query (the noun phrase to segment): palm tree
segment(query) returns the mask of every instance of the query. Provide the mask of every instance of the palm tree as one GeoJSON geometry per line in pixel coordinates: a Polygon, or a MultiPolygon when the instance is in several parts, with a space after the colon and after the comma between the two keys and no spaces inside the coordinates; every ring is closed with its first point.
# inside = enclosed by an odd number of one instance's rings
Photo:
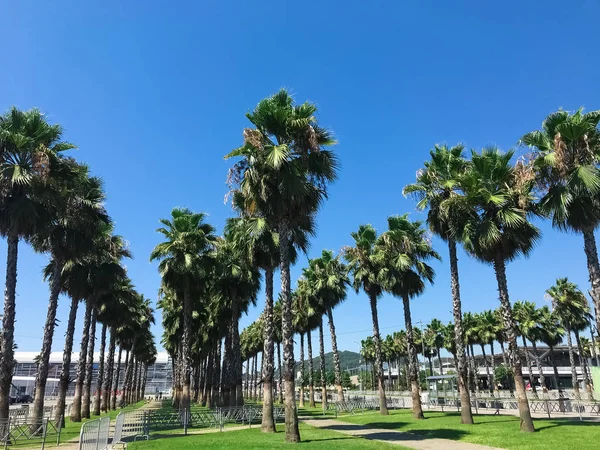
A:
{"type": "Polygon", "coordinates": [[[313,284],[313,293],[312,297],[318,304],[318,308],[327,315],[331,334],[335,381],[338,397],[338,401],[344,401],[341,370],[339,355],[337,347],[337,339],[332,310],[346,298],[346,292],[349,281],[347,274],[347,268],[340,260],[340,256],[334,256],[333,251],[323,250],[320,258],[312,259],[309,264],[311,273],[310,280],[313,284]]]}
{"type": "Polygon", "coordinates": [[[380,257],[388,263],[385,271],[382,275],[384,289],[390,293],[402,299],[409,357],[409,369],[411,376],[411,385],[413,408],[413,416],[417,419],[423,419],[423,414],[419,390],[419,380],[417,354],[413,339],[413,331],[410,307],[410,299],[422,294],[427,283],[433,283],[434,269],[427,263],[432,259],[440,259],[439,255],[432,248],[419,221],[412,222],[408,220],[408,215],[394,216],[388,218],[388,231],[381,235],[376,245],[380,251],[380,257]]]}
{"type": "Polygon", "coordinates": [[[37,108],[23,112],[13,107],[9,112],[0,117],[0,174],[3,186],[0,192],[0,231],[7,239],[7,258],[5,292],[2,326],[3,339],[0,345],[0,420],[8,419],[9,398],[14,362],[14,344],[15,302],[17,278],[18,245],[20,240],[32,237],[47,224],[52,215],[47,196],[52,195],[51,180],[57,176],[59,153],[75,147],[71,144],[61,141],[62,129],[59,125],[50,125],[44,115],[37,108]]]}
{"type": "Polygon", "coordinates": [[[469,384],[473,383],[470,388],[475,391],[476,397],[479,397],[479,375],[478,366],[475,358],[473,346],[478,343],[478,338],[476,324],[476,315],[470,312],[464,312],[462,320],[462,327],[465,344],[467,351],[469,375],[469,384]]]}
{"type": "MultiPolygon", "coordinates": [[[[536,170],[542,196],[539,201],[539,207],[543,212],[551,215],[553,226],[563,231],[572,231],[583,234],[584,246],[590,280],[592,286],[591,293],[596,310],[600,310],[600,264],[596,247],[595,230],[600,223],[600,170],[598,166],[600,159],[600,134],[598,130],[600,119],[600,111],[585,113],[581,109],[572,114],[563,110],[552,113],[544,120],[541,130],[531,132],[522,137],[521,142],[535,149],[533,166],[536,170]]],[[[596,316],[597,326],[600,330],[600,317],[596,316]]]]}
{"type": "Polygon", "coordinates": [[[71,160],[60,161],[62,175],[60,180],[51,180],[48,188],[56,190],[56,201],[51,219],[42,232],[36,233],[30,240],[36,252],[50,252],[52,261],[52,271],[49,302],[42,346],[36,379],[33,413],[34,420],[42,420],[45,390],[49,367],[49,359],[53,339],[59,295],[61,290],[61,274],[65,264],[70,258],[77,257],[92,249],[94,235],[98,233],[100,226],[109,224],[109,219],[103,208],[104,193],[99,179],[89,177],[87,167],[78,165],[71,160]]]}
{"type": "Polygon", "coordinates": [[[244,197],[246,211],[259,210],[278,231],[279,239],[282,305],[282,324],[285,366],[284,377],[286,392],[286,440],[291,443],[300,441],[295,403],[292,310],[289,245],[292,239],[292,230],[313,216],[327,194],[327,184],[336,179],[337,162],[334,154],[323,148],[335,143],[329,131],[318,125],[315,116],[317,109],[314,104],[306,103],[297,106],[287,91],[282,90],[273,96],[261,101],[247,117],[256,129],[244,129],[245,144],[231,153],[226,158],[241,157],[242,161],[235,165],[230,177],[232,184],[237,184],[244,197]]]}
{"type": "Polygon", "coordinates": [[[562,390],[559,380],[560,380],[556,363],[554,356],[554,349],[557,345],[561,344],[565,333],[565,330],[556,314],[546,307],[542,307],[539,319],[540,326],[539,331],[539,340],[548,346],[550,351],[549,357],[553,368],[554,377],[554,381],[560,395],[562,395],[562,390]]]}
{"type": "Polygon", "coordinates": [[[443,344],[443,348],[447,350],[453,356],[456,373],[458,373],[458,362],[456,345],[454,332],[455,334],[454,323],[448,323],[447,325],[443,326],[442,331],[443,344]]]}
{"type": "Polygon", "coordinates": [[[435,348],[435,352],[437,356],[440,375],[444,375],[443,370],[440,350],[444,347],[444,335],[445,327],[439,319],[433,319],[427,326],[425,331],[429,341],[430,345],[435,348]]]}
{"type": "MultiPolygon", "coordinates": [[[[266,218],[259,215],[259,211],[247,211],[242,208],[247,204],[241,191],[237,190],[232,193],[234,207],[239,211],[241,217],[226,220],[226,232],[233,236],[233,245],[247,253],[251,263],[256,265],[265,272],[265,306],[263,314],[264,328],[265,333],[263,354],[266,360],[263,366],[264,372],[262,376],[265,395],[263,403],[263,412],[261,430],[265,432],[276,432],[273,414],[274,345],[273,292],[273,276],[279,260],[279,237],[275,228],[271,227],[269,222],[266,218]]],[[[298,254],[298,250],[306,252],[308,248],[308,235],[312,233],[312,221],[308,220],[292,230],[292,241],[290,245],[290,258],[292,264],[296,262],[298,254]]]]}
{"type": "Polygon", "coordinates": [[[389,414],[387,406],[383,376],[382,349],[377,308],[377,301],[383,293],[383,288],[380,282],[381,274],[384,267],[376,249],[376,244],[378,240],[377,233],[371,225],[361,225],[356,232],[350,233],[354,241],[354,247],[345,247],[343,251],[348,264],[349,272],[352,276],[352,285],[357,293],[362,289],[368,296],[370,305],[373,325],[374,368],[377,379],[379,394],[380,414],[385,415],[389,414]]]}
{"type": "MultiPolygon", "coordinates": [[[[537,392],[535,385],[535,380],[532,367],[531,354],[527,348],[527,339],[533,342],[535,338],[538,328],[538,311],[535,304],[533,302],[525,301],[517,301],[513,306],[514,318],[517,323],[517,328],[522,338],[524,351],[529,372],[529,376],[532,392],[535,396],[537,392]]],[[[538,368],[540,376],[540,382],[544,387],[544,382],[541,365],[540,367],[538,363],[538,368]]],[[[534,354],[537,359],[537,353],[534,348],[534,354]]]]}
{"type": "Polygon", "coordinates": [[[588,377],[586,364],[581,351],[579,332],[586,328],[590,310],[588,303],[584,295],[575,284],[571,282],[566,278],[560,278],[556,280],[556,284],[547,290],[546,292],[552,300],[554,310],[566,330],[572,376],[573,387],[577,397],[579,394],[579,390],[571,333],[575,334],[576,342],[579,352],[579,358],[582,368],[584,386],[591,400],[593,398],[591,387],[588,377]]]}
{"type": "Polygon", "coordinates": [[[468,386],[468,367],[465,354],[462,321],[462,310],[458,269],[457,246],[457,240],[461,237],[451,231],[459,227],[455,224],[463,219],[454,206],[456,196],[460,196],[458,180],[469,166],[463,155],[464,147],[460,144],[449,148],[444,145],[438,145],[430,152],[431,160],[425,163],[425,168],[418,172],[416,182],[405,187],[403,191],[404,195],[412,195],[419,200],[418,209],[428,208],[427,222],[431,230],[448,243],[453,308],[453,313],[457,353],[459,390],[461,398],[461,424],[473,424],[470,397],[468,386]]]}
{"type": "Polygon", "coordinates": [[[160,222],[165,226],[156,230],[163,235],[166,240],[155,247],[150,256],[151,261],[160,260],[159,271],[165,284],[181,289],[183,296],[183,327],[181,360],[183,365],[183,389],[181,401],[181,405],[184,410],[189,410],[190,404],[190,385],[191,363],[190,356],[192,328],[192,285],[199,274],[206,270],[207,263],[211,258],[210,253],[216,240],[213,227],[204,222],[205,214],[201,213],[194,213],[187,209],[174,208],[171,214],[171,220],[161,219],[160,222]]]}
{"type": "Polygon", "coordinates": [[[509,297],[506,275],[506,263],[521,255],[528,255],[539,237],[539,230],[527,220],[533,214],[533,180],[524,175],[523,165],[512,166],[510,162],[514,152],[501,153],[497,148],[483,150],[480,154],[473,152],[470,168],[460,180],[461,188],[465,194],[459,201],[466,223],[462,230],[462,241],[467,251],[481,261],[493,265],[497,280],[504,326],[507,334],[508,354],[514,377],[522,431],[533,432],[534,428],[525,389],[516,336],[516,328],[509,297]]]}
{"type": "Polygon", "coordinates": [[[494,378],[495,366],[493,345],[496,335],[497,324],[495,315],[493,311],[488,310],[475,315],[475,332],[477,339],[482,351],[482,355],[485,365],[488,382],[488,389],[491,395],[497,388],[494,378]],[[491,351],[492,369],[490,373],[490,365],[485,350],[485,345],[490,345],[491,351]]]}

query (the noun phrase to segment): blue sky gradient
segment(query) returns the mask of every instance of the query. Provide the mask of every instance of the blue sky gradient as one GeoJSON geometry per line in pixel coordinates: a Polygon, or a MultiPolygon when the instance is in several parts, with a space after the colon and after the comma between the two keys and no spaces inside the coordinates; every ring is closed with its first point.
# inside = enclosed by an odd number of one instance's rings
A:
{"type": "MultiPolygon", "coordinates": [[[[149,253],[161,238],[155,231],[160,217],[167,217],[175,205],[206,212],[219,231],[233,211],[224,202],[226,172],[231,163],[222,157],[242,142],[242,130],[247,124],[244,114],[261,99],[287,86],[299,101],[310,100],[318,103],[320,123],[335,130],[342,170],[318,219],[318,236],[313,240],[309,256],[316,256],[325,248],[337,251],[351,242],[350,234],[362,223],[370,223],[383,232],[388,215],[410,212],[413,220],[425,217],[401,193],[403,186],[412,182],[434,143],[464,143],[469,149],[494,144],[506,149],[513,147],[524,133],[539,128],[545,116],[556,109],[599,109],[597,35],[600,6],[596,1],[567,2],[424,2],[289,1],[107,2],[4,2],[0,7],[4,24],[0,29],[3,61],[0,73],[0,112],[14,105],[24,109],[37,106],[66,128],[65,138],[78,146],[75,157],[90,164],[93,172],[106,180],[107,207],[116,223],[116,231],[130,242],[135,259],[126,263],[136,288],[155,301],[160,280],[156,265],[148,262],[149,253]]],[[[557,277],[568,276],[587,291],[588,281],[582,237],[553,231],[548,222],[539,222],[544,237],[529,259],[518,260],[507,267],[511,300],[525,299],[544,304],[544,292],[557,277]]],[[[20,351],[40,351],[49,289],[40,276],[48,256],[34,254],[27,245],[20,245],[16,339],[20,351]]],[[[492,268],[459,253],[463,309],[474,311],[498,307],[497,290],[492,268]]],[[[434,244],[445,260],[435,264],[436,284],[412,302],[414,321],[451,320],[451,305],[447,249],[435,238],[434,244]]],[[[372,332],[367,296],[350,292],[347,301],[334,312],[341,350],[358,350],[358,341],[372,332]]],[[[383,335],[403,328],[401,302],[386,296],[380,302],[380,325],[383,335]]],[[[62,351],[69,302],[61,297],[53,351],[62,351]]],[[[244,327],[258,316],[263,303],[263,296],[241,323],[244,327]]],[[[6,245],[0,242],[0,274],[4,277],[6,245]]],[[[306,262],[302,259],[292,272],[294,280],[306,262]]]]}

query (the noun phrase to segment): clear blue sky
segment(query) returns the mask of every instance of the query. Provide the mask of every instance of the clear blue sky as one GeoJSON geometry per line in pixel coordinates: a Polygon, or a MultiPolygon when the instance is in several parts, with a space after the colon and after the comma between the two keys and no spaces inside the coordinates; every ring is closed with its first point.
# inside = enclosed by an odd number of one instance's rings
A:
{"type": "MultiPolygon", "coordinates": [[[[228,163],[221,157],[241,142],[246,113],[262,98],[284,87],[292,89],[298,101],[310,100],[318,103],[321,123],[335,130],[343,168],[318,219],[318,235],[311,244],[311,257],[325,248],[336,250],[351,242],[349,233],[365,222],[384,230],[387,215],[411,212],[412,219],[422,217],[412,200],[403,198],[401,188],[412,181],[434,143],[460,141],[475,149],[491,143],[510,149],[524,133],[539,127],[544,116],[560,107],[600,109],[597,33],[600,8],[596,1],[531,3],[527,2],[378,2],[288,1],[106,2],[2,2],[0,109],[39,107],[66,129],[65,137],[80,147],[74,156],[88,163],[106,182],[108,210],[116,222],[116,230],[130,242],[135,259],[126,263],[136,288],[155,301],[159,280],[156,265],[148,262],[149,253],[160,237],[155,233],[158,217],[166,217],[175,205],[209,213],[209,220],[220,229],[232,210],[223,201],[228,163]]],[[[512,300],[525,299],[544,303],[543,292],[558,276],[568,276],[587,290],[587,273],[581,237],[554,232],[547,223],[542,223],[543,239],[530,258],[509,264],[508,279],[512,300]]],[[[20,246],[16,338],[20,350],[39,351],[49,292],[39,272],[48,259],[20,246]]],[[[496,286],[492,269],[460,254],[460,270],[464,310],[477,311],[498,306],[496,286]]],[[[358,350],[357,341],[370,334],[371,324],[367,298],[353,293],[335,312],[340,349],[358,350]]],[[[436,266],[436,284],[412,303],[414,320],[449,319],[451,306],[447,258],[436,266]]],[[[380,325],[384,334],[404,327],[400,301],[386,296],[380,302],[380,325]]],[[[61,297],[54,351],[62,351],[68,303],[61,297]]],[[[258,317],[262,299],[242,322],[243,327],[258,317]]],[[[6,245],[0,243],[0,272],[4,280],[6,245]]],[[[292,273],[295,279],[306,261],[301,261],[292,273]]],[[[434,241],[444,258],[448,253],[439,241],[434,241]]]]}

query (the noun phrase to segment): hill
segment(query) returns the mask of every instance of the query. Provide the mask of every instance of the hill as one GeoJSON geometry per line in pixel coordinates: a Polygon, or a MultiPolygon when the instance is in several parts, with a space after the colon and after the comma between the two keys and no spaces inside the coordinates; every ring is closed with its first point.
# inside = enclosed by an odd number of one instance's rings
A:
{"type": "MultiPolygon", "coordinates": [[[[339,351],[340,362],[341,370],[352,369],[358,367],[360,359],[360,354],[355,352],[349,351],[339,351]]],[[[325,360],[326,372],[334,370],[333,357],[333,352],[325,353],[325,360]]],[[[313,357],[313,367],[315,371],[319,370],[320,364],[320,357],[313,357]]],[[[307,367],[307,359],[305,362],[305,367],[307,367]]],[[[298,366],[299,362],[296,363],[298,366]]]]}

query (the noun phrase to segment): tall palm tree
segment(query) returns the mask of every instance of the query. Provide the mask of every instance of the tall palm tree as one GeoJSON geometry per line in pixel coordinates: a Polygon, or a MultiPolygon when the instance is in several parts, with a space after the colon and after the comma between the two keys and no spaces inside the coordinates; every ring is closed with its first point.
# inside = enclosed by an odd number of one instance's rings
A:
{"type": "MultiPolygon", "coordinates": [[[[517,301],[513,306],[514,318],[517,324],[517,328],[522,338],[523,344],[523,350],[526,358],[526,362],[528,367],[530,383],[533,395],[537,394],[533,372],[531,354],[527,348],[527,339],[533,342],[534,341],[539,328],[538,321],[538,311],[535,304],[529,301],[517,301]]],[[[544,381],[542,372],[542,368],[538,364],[538,368],[540,376],[540,383],[544,386],[544,381]]],[[[537,355],[535,352],[534,354],[537,359],[537,355]]]]}
{"type": "Polygon", "coordinates": [[[164,236],[165,241],[155,247],[150,256],[151,261],[160,260],[159,271],[166,285],[177,287],[183,294],[183,321],[182,352],[181,356],[183,367],[183,389],[181,403],[182,409],[189,410],[190,404],[190,385],[191,363],[190,356],[192,327],[192,286],[199,274],[208,269],[208,261],[212,259],[210,255],[216,239],[213,227],[205,222],[205,213],[194,213],[187,209],[174,208],[171,214],[171,220],[165,219],[159,220],[164,226],[156,230],[164,236]]]}
{"type": "Polygon", "coordinates": [[[541,309],[539,335],[538,337],[540,341],[547,345],[550,351],[549,357],[553,368],[554,378],[554,383],[560,395],[562,395],[562,388],[561,388],[559,375],[554,355],[554,348],[561,343],[565,334],[565,330],[562,325],[557,315],[546,307],[541,309]]]}
{"type": "Polygon", "coordinates": [[[476,325],[477,324],[476,315],[470,312],[464,312],[462,320],[462,327],[464,334],[463,334],[467,351],[469,376],[470,389],[475,392],[476,396],[479,397],[479,377],[478,366],[475,358],[473,346],[478,343],[478,337],[476,325]]]}
{"type": "Polygon", "coordinates": [[[412,195],[419,200],[418,209],[428,208],[427,222],[431,230],[448,243],[453,308],[453,314],[457,353],[459,390],[461,398],[461,424],[473,424],[470,397],[468,385],[468,367],[465,354],[462,321],[462,308],[460,294],[457,251],[457,240],[461,237],[456,233],[452,233],[453,229],[461,228],[455,224],[462,221],[461,215],[457,213],[457,209],[454,205],[455,198],[460,195],[458,180],[467,168],[468,164],[463,155],[464,147],[460,144],[449,148],[444,145],[438,145],[430,152],[431,160],[425,163],[425,167],[418,172],[416,182],[405,187],[403,191],[404,195],[412,195]]]}
{"type": "Polygon", "coordinates": [[[485,365],[488,382],[488,389],[491,395],[497,390],[494,378],[495,366],[493,345],[496,335],[497,324],[496,321],[496,317],[493,311],[488,310],[475,315],[476,324],[475,325],[475,333],[482,351],[482,355],[485,365]],[[492,369],[490,373],[490,365],[485,350],[485,345],[490,345],[491,351],[492,369]]]}
{"type": "Polygon", "coordinates": [[[344,256],[348,263],[349,272],[352,277],[352,285],[357,293],[362,289],[368,295],[373,325],[374,369],[379,391],[380,415],[389,415],[385,392],[383,373],[381,336],[379,329],[377,302],[383,293],[383,287],[380,282],[381,274],[384,268],[381,258],[376,249],[378,238],[376,230],[370,225],[361,225],[356,232],[351,233],[355,245],[343,248],[344,256]]]}
{"type": "Polygon", "coordinates": [[[575,334],[579,357],[579,361],[582,369],[584,386],[590,399],[593,398],[587,370],[581,350],[579,332],[587,327],[587,320],[590,313],[590,309],[585,296],[577,286],[566,278],[560,278],[556,280],[556,284],[546,291],[552,300],[554,310],[566,330],[570,362],[571,366],[573,387],[576,395],[579,395],[579,391],[571,333],[575,334]]]}
{"type": "MultiPolygon", "coordinates": [[[[600,170],[598,166],[600,159],[600,133],[597,128],[600,121],[600,111],[585,113],[581,109],[573,113],[560,110],[549,115],[542,124],[542,129],[528,133],[520,139],[524,144],[534,148],[534,164],[542,195],[539,201],[539,207],[543,212],[551,215],[553,226],[564,231],[573,231],[583,235],[584,245],[590,280],[592,286],[591,293],[596,310],[600,310],[600,264],[596,245],[595,230],[600,223],[600,170]]],[[[597,326],[600,330],[600,317],[596,316],[597,326]]]]}
{"type": "Polygon", "coordinates": [[[513,166],[510,162],[514,152],[503,153],[496,148],[482,150],[480,154],[473,151],[470,168],[460,180],[461,188],[465,194],[458,202],[467,222],[462,231],[462,241],[467,251],[481,261],[493,265],[497,281],[504,325],[506,330],[508,345],[508,354],[514,377],[522,431],[533,432],[534,428],[525,389],[516,336],[516,328],[509,297],[506,275],[506,263],[522,255],[529,255],[539,237],[539,231],[528,219],[533,213],[533,179],[526,177],[522,165],[513,166]]]}
{"type": "Polygon", "coordinates": [[[14,325],[15,321],[18,248],[20,240],[32,237],[51,219],[52,212],[47,197],[53,193],[49,183],[56,175],[58,155],[62,152],[75,147],[71,144],[61,141],[63,130],[59,125],[50,125],[44,115],[37,108],[23,112],[13,107],[10,111],[0,117],[0,173],[2,188],[0,192],[0,233],[7,238],[7,257],[5,291],[2,326],[3,338],[0,344],[0,420],[8,419],[9,409],[9,396],[14,365],[14,325]]]}
{"type": "Polygon", "coordinates": [[[427,325],[426,330],[426,334],[429,340],[432,347],[435,348],[435,352],[437,356],[440,375],[444,375],[443,370],[440,350],[444,347],[444,335],[445,327],[440,320],[436,319],[432,319],[432,321],[427,325]]]}
{"type": "MultiPolygon", "coordinates": [[[[93,251],[81,257],[68,260],[64,265],[61,275],[62,290],[71,297],[70,311],[66,334],[62,368],[60,378],[56,417],[58,419],[64,415],[65,401],[69,382],[72,348],[75,329],[75,321],[79,302],[84,300],[86,305],[82,339],[75,386],[75,394],[71,409],[71,421],[81,421],[82,398],[87,357],[88,339],[93,302],[92,300],[100,296],[104,290],[126,277],[126,270],[121,264],[121,259],[131,257],[126,244],[121,237],[112,235],[112,226],[107,225],[102,227],[94,240],[93,251]]],[[[51,262],[45,269],[46,278],[51,279],[54,264],[51,262]]]]}
{"type": "Polygon", "coordinates": [[[247,117],[255,128],[244,130],[245,144],[231,153],[226,158],[241,157],[242,161],[237,164],[231,173],[232,184],[237,184],[244,197],[246,211],[261,210],[263,215],[278,231],[279,239],[282,305],[282,324],[285,362],[284,379],[286,391],[286,440],[291,443],[300,441],[296,407],[295,403],[292,311],[289,244],[292,239],[292,230],[315,214],[327,194],[327,185],[337,178],[337,161],[335,155],[324,148],[335,143],[329,131],[319,126],[315,118],[316,106],[310,103],[295,105],[288,91],[282,90],[276,94],[261,101],[247,117]]]}
{"type": "MultiPolygon", "coordinates": [[[[239,211],[241,217],[226,220],[226,232],[233,236],[232,242],[234,246],[247,253],[251,263],[256,265],[265,272],[265,306],[263,314],[264,329],[265,333],[263,354],[265,359],[262,376],[264,389],[263,412],[261,430],[265,432],[276,432],[273,414],[274,345],[274,330],[273,307],[274,303],[273,290],[273,276],[279,260],[279,237],[276,230],[265,217],[260,215],[260,211],[254,210],[247,211],[243,209],[247,204],[241,191],[237,190],[232,193],[234,207],[239,211]]],[[[312,219],[307,221],[292,229],[292,242],[290,242],[290,259],[292,264],[296,262],[299,251],[307,252],[308,246],[308,237],[313,231],[312,219]]]]}
{"type": "Polygon", "coordinates": [[[412,222],[408,220],[408,215],[394,216],[388,218],[388,231],[381,235],[376,245],[380,250],[380,257],[388,261],[386,269],[382,276],[384,289],[390,293],[402,299],[409,357],[409,369],[411,376],[411,385],[413,409],[413,416],[418,419],[423,419],[423,414],[419,390],[419,380],[417,354],[413,339],[413,331],[410,307],[410,299],[423,293],[427,283],[433,283],[434,275],[434,269],[427,263],[433,259],[440,259],[439,255],[432,248],[419,221],[412,222]]]}
{"type": "Polygon", "coordinates": [[[53,339],[59,295],[61,290],[61,273],[66,262],[71,258],[79,256],[92,250],[93,239],[102,224],[106,225],[110,221],[103,207],[104,195],[100,179],[89,177],[87,167],[78,165],[71,160],[62,160],[62,180],[51,180],[49,188],[56,189],[56,201],[51,219],[46,225],[43,232],[36,233],[30,240],[36,252],[50,252],[52,260],[52,271],[49,302],[42,346],[36,377],[33,417],[37,420],[42,420],[45,390],[49,367],[49,359],[53,339]]]}
{"type": "Polygon", "coordinates": [[[335,384],[338,396],[338,401],[344,401],[341,369],[339,355],[337,347],[337,339],[332,310],[346,298],[346,293],[349,282],[346,266],[340,260],[340,256],[334,256],[333,252],[328,250],[322,250],[321,257],[310,260],[310,267],[311,275],[309,279],[313,284],[313,293],[312,298],[318,302],[319,309],[327,315],[331,334],[335,384]]]}

